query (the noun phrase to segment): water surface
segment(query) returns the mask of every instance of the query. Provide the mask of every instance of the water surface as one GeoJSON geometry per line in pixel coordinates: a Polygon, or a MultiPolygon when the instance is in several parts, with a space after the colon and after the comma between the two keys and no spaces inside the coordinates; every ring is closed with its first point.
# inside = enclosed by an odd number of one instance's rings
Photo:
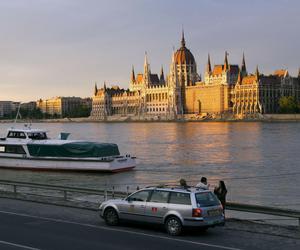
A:
{"type": "MultiPolygon", "coordinates": [[[[35,171],[12,170],[0,169],[0,179],[14,180],[80,187],[99,188],[106,184],[114,185],[124,189],[127,185],[140,187],[158,183],[175,183],[181,178],[185,178],[189,184],[196,184],[202,176],[206,176],[212,188],[219,180],[224,179],[229,191],[228,200],[235,201],[300,209],[300,170],[299,166],[300,158],[300,123],[268,123],[250,122],[232,123],[210,122],[208,123],[45,123],[35,124],[31,126],[48,129],[50,137],[55,138],[61,132],[71,132],[71,139],[80,139],[118,143],[121,153],[129,153],[138,157],[138,166],[132,171],[114,174],[35,171]]],[[[4,136],[7,128],[12,124],[0,124],[0,134],[4,136]]]]}

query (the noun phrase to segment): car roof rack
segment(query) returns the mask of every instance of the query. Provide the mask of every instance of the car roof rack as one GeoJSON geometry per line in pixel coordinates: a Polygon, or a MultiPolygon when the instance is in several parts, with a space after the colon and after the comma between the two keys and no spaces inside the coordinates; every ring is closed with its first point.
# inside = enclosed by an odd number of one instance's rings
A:
{"type": "Polygon", "coordinates": [[[153,186],[147,186],[144,188],[161,188],[178,189],[185,190],[190,192],[192,191],[191,189],[199,190],[203,190],[204,191],[209,190],[202,187],[192,186],[186,186],[186,187],[178,185],[162,184],[159,185],[153,186]]]}

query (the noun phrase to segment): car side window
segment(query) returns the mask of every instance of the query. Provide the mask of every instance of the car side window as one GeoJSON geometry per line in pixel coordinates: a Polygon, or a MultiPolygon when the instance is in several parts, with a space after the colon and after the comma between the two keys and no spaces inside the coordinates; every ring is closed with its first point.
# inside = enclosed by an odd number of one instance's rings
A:
{"type": "Polygon", "coordinates": [[[167,191],[158,190],[154,190],[151,196],[150,201],[151,202],[163,203],[167,203],[168,201],[169,196],[169,192],[167,191]]]}
{"type": "Polygon", "coordinates": [[[142,190],[144,191],[140,191],[128,197],[128,200],[133,201],[137,201],[146,202],[148,198],[150,193],[149,190],[142,190]]]}
{"type": "Polygon", "coordinates": [[[192,205],[191,204],[190,194],[188,193],[172,192],[171,191],[169,203],[176,204],[192,205]]]}

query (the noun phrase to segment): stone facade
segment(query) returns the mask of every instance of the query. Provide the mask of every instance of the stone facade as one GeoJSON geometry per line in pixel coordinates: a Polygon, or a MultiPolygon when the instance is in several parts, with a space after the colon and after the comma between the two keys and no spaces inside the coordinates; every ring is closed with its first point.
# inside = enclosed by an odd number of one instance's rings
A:
{"type": "Polygon", "coordinates": [[[136,116],[140,119],[144,119],[148,117],[159,117],[167,119],[174,119],[182,117],[185,114],[204,114],[202,113],[219,114],[228,113],[233,115],[244,116],[250,114],[278,112],[278,101],[281,96],[294,96],[300,101],[299,84],[300,75],[298,78],[290,77],[286,70],[278,70],[273,75],[267,76],[261,75],[257,72],[254,74],[248,74],[246,67],[245,57],[243,54],[241,65],[234,64],[230,64],[228,58],[228,53],[225,51],[224,64],[211,65],[211,59],[209,54],[203,81],[197,72],[197,66],[193,55],[186,46],[184,35],[182,33],[181,45],[179,49],[172,54],[170,69],[165,78],[162,67],[160,75],[152,73],[149,65],[147,54],[145,56],[143,72],[136,75],[133,67],[130,78],[129,90],[121,89],[117,85],[107,89],[106,84],[100,89],[95,85],[94,95],[92,98],[92,107],[91,118],[95,120],[105,120],[109,116],[136,116]]]}
{"type": "Polygon", "coordinates": [[[259,72],[257,67],[256,73],[252,75],[248,75],[243,77],[240,75],[234,89],[233,108],[234,113],[239,116],[243,116],[254,115],[258,113],[278,113],[279,109],[279,98],[286,96],[293,96],[299,101],[300,90],[299,85],[300,85],[299,78],[295,78],[290,76],[287,70],[277,70],[272,74],[268,76],[262,75],[259,72]]]}
{"type": "Polygon", "coordinates": [[[36,106],[44,113],[46,113],[50,115],[56,115],[60,117],[64,117],[68,116],[69,113],[74,111],[76,109],[81,105],[82,105],[82,99],[79,97],[56,97],[51,99],[43,100],[41,99],[37,101],[36,106]]]}

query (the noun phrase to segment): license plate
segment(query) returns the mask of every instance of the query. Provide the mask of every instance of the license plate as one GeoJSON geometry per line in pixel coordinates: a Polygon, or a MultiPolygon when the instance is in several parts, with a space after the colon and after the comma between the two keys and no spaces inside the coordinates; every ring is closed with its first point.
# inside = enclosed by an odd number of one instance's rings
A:
{"type": "Polygon", "coordinates": [[[217,216],[221,214],[220,210],[209,210],[208,213],[209,216],[217,216]]]}

